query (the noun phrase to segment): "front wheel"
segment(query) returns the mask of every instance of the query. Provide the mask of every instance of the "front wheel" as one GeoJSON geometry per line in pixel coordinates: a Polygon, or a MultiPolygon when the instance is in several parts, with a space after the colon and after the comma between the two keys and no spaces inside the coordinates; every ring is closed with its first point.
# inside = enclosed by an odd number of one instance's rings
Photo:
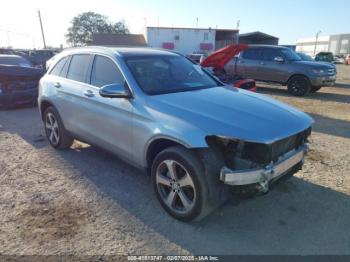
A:
{"type": "Polygon", "coordinates": [[[306,95],[310,92],[311,88],[311,86],[310,82],[308,78],[304,76],[293,76],[288,82],[288,92],[293,95],[296,96],[302,96],[306,95]]]}
{"type": "Polygon", "coordinates": [[[201,161],[189,150],[180,146],[177,146],[166,149],[157,155],[152,165],[151,173],[153,186],[158,199],[164,210],[177,219],[183,221],[187,221],[198,220],[202,218],[211,211],[207,203],[207,190],[206,181],[201,161]]]}

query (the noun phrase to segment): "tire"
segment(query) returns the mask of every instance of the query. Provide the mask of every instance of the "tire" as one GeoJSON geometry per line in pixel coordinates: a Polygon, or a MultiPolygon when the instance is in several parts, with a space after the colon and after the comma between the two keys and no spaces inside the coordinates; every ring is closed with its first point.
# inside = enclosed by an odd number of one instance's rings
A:
{"type": "Polygon", "coordinates": [[[159,153],[155,158],[152,165],[151,172],[152,183],[158,199],[160,203],[166,212],[178,220],[188,222],[202,219],[212,211],[208,203],[208,191],[207,182],[205,178],[203,165],[196,155],[189,150],[181,146],[175,146],[166,149],[159,153]],[[173,169],[173,173],[169,171],[173,169]]]}
{"type": "Polygon", "coordinates": [[[49,107],[45,110],[44,115],[44,126],[46,135],[50,145],[56,149],[64,149],[68,148],[72,145],[74,140],[68,133],[65,129],[62,121],[57,110],[53,107],[49,107]]]}
{"type": "Polygon", "coordinates": [[[322,87],[311,86],[311,88],[310,92],[314,93],[320,90],[322,87]]]}
{"type": "Polygon", "coordinates": [[[293,95],[296,96],[302,96],[306,95],[310,92],[311,88],[311,86],[310,82],[308,78],[304,76],[293,76],[288,82],[287,87],[288,85],[288,92],[293,95]]]}

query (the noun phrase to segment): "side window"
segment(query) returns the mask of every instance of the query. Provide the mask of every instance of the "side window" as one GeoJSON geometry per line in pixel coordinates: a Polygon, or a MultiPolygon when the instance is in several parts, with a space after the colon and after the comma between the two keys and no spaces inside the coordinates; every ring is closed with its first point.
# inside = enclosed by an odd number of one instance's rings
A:
{"type": "Polygon", "coordinates": [[[94,60],[94,61],[91,74],[91,85],[98,86],[96,87],[101,87],[105,85],[118,83],[120,84],[124,84],[124,79],[121,73],[115,64],[112,60],[106,57],[100,56],[97,55],[94,60]]]}
{"type": "Polygon", "coordinates": [[[282,56],[278,50],[273,48],[265,48],[264,50],[263,48],[262,55],[262,59],[265,60],[269,61],[273,61],[275,57],[282,56]]]}
{"type": "Polygon", "coordinates": [[[67,59],[66,63],[65,64],[60,73],[60,76],[65,78],[67,75],[70,63],[71,57],[72,56],[68,56],[67,59]]]}
{"type": "Polygon", "coordinates": [[[86,76],[89,65],[90,59],[90,55],[84,55],[86,54],[82,55],[74,55],[72,56],[67,76],[68,79],[70,79],[81,82],[86,82],[86,76]]]}
{"type": "Polygon", "coordinates": [[[65,57],[63,58],[57,63],[56,64],[52,70],[51,70],[50,74],[52,75],[59,76],[68,59],[68,57],[65,57]]]}
{"type": "Polygon", "coordinates": [[[258,48],[250,48],[252,49],[248,49],[244,51],[242,57],[245,59],[256,60],[260,60],[261,58],[261,52],[262,50],[258,48]]]}

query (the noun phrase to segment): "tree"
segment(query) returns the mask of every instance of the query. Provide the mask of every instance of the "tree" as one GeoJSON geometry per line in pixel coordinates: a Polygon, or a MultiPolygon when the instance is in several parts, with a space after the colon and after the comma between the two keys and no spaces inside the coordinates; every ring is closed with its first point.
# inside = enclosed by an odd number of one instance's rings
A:
{"type": "Polygon", "coordinates": [[[109,22],[108,17],[97,13],[91,12],[84,12],[73,18],[71,25],[68,29],[68,33],[64,36],[66,36],[67,43],[73,46],[83,46],[88,44],[92,42],[92,37],[94,33],[105,33],[126,34],[130,33],[123,20],[113,24],[109,22]]]}

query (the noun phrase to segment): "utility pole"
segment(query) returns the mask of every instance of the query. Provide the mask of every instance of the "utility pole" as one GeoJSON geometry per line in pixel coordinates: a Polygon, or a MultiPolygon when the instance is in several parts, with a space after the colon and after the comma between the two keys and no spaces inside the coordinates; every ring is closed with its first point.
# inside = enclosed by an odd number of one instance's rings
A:
{"type": "Polygon", "coordinates": [[[46,49],[46,45],[44,33],[42,22],[41,17],[40,10],[38,10],[38,14],[41,30],[42,36],[44,48],[46,49]]]}
{"type": "Polygon", "coordinates": [[[321,30],[317,32],[316,37],[315,45],[314,50],[314,57],[316,54],[317,44],[319,36],[319,35],[321,32],[321,30]]]}

